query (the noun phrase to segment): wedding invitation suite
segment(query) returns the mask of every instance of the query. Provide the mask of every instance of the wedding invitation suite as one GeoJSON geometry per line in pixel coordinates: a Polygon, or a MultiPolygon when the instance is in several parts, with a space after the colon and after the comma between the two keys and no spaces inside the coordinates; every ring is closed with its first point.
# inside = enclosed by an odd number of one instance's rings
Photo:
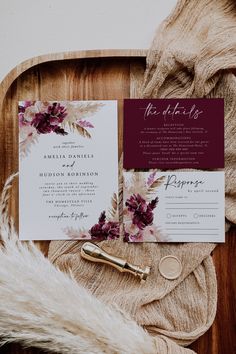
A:
{"type": "Polygon", "coordinates": [[[207,169],[224,168],[224,103],[223,99],[126,99],[124,102],[124,168],[127,169],[137,168],[142,169],[150,169],[154,168],[163,169],[193,168],[202,169],[207,169]]]}
{"type": "Polygon", "coordinates": [[[21,240],[85,239],[113,239],[119,237],[118,210],[118,153],[117,130],[117,101],[62,101],[58,102],[20,101],[19,106],[19,212],[19,234],[21,240]]]}
{"type": "MultiPolygon", "coordinates": [[[[222,99],[127,99],[124,103],[124,159],[123,208],[124,240],[128,242],[224,242],[224,171],[209,171],[224,168],[224,104],[222,99]],[[180,172],[184,167],[189,170],[180,172]],[[208,171],[198,171],[206,168],[208,171]]],[[[19,106],[19,234],[21,240],[43,240],[70,239],[113,240],[120,236],[118,208],[118,137],[117,101],[20,101],[19,106]]]]}
{"type": "Polygon", "coordinates": [[[224,227],[225,223],[224,206],[224,136],[224,99],[125,99],[124,104],[124,159],[123,210],[124,240],[128,242],[224,242],[224,227]],[[213,169],[222,170],[217,172],[208,171],[213,169]],[[179,169],[189,169],[181,173],[179,169]],[[137,171],[128,171],[135,168],[137,171]],[[207,171],[198,171],[202,169],[207,171]]]}
{"type": "Polygon", "coordinates": [[[149,171],[151,172],[124,172],[123,194],[123,208],[124,240],[128,242],[224,242],[225,229],[224,202],[224,172],[205,172],[201,171],[187,172],[179,172],[175,171],[163,172],[149,171]]]}

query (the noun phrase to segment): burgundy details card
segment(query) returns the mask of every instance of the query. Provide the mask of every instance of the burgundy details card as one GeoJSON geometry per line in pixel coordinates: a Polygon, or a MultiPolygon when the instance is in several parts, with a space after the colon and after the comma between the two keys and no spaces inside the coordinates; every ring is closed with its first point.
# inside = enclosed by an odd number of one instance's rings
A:
{"type": "Polygon", "coordinates": [[[145,169],[158,168],[163,169],[196,168],[207,169],[224,168],[224,99],[207,99],[124,99],[124,169],[140,168],[145,169]]]}

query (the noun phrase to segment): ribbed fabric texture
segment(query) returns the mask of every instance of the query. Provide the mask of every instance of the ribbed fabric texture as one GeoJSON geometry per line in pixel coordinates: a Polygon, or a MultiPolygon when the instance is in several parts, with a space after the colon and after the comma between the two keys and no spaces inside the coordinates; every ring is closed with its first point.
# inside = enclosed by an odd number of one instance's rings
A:
{"type": "MultiPolygon", "coordinates": [[[[181,354],[190,351],[175,344],[185,346],[197,339],[211,326],[216,312],[217,290],[214,266],[210,254],[216,245],[210,244],[191,243],[185,244],[125,244],[121,239],[117,241],[101,241],[100,246],[110,253],[124,258],[135,264],[151,266],[152,270],[145,284],[139,284],[137,280],[130,275],[120,273],[107,266],[90,263],[80,258],[81,241],[52,241],[49,250],[49,259],[63,271],[71,270],[77,281],[104,302],[119,307],[130,315],[152,335],[156,337],[158,345],[166,343],[156,351],[161,354],[170,353],[181,354]],[[158,270],[159,261],[163,256],[172,254],[178,257],[183,265],[183,272],[177,280],[168,280],[162,277],[158,270]]],[[[225,111],[226,217],[231,222],[236,222],[236,206],[235,201],[236,179],[235,175],[236,157],[236,140],[234,136],[236,132],[236,79],[232,70],[236,65],[235,57],[236,51],[236,6],[234,0],[180,0],[171,14],[158,29],[147,58],[147,67],[140,98],[156,98],[221,97],[225,98],[225,111]]]]}
{"type": "Polygon", "coordinates": [[[235,74],[236,62],[236,3],[232,0],[180,0],[174,10],[158,29],[147,58],[147,68],[141,97],[148,98],[188,98],[193,97],[224,98],[225,106],[225,173],[226,217],[229,222],[236,223],[236,173],[236,141],[235,137],[236,131],[236,78],[235,74]]]}

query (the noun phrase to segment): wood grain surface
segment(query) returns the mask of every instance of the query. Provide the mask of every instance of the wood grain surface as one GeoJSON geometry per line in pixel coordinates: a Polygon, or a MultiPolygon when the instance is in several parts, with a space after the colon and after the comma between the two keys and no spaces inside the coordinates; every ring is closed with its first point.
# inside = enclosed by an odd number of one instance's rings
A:
{"type": "MultiPolygon", "coordinates": [[[[0,85],[0,187],[2,188],[5,179],[12,173],[18,170],[18,139],[17,102],[21,100],[82,100],[111,99],[118,100],[119,128],[119,152],[122,152],[122,111],[124,98],[138,97],[146,64],[146,50],[106,50],[104,51],[87,51],[64,53],[38,57],[27,61],[12,70],[0,85]]],[[[231,229],[226,238],[226,243],[218,246],[214,252],[214,259],[218,280],[218,307],[216,319],[210,330],[190,346],[199,354],[236,354],[236,304],[236,229],[231,229]]],[[[24,349],[18,344],[2,346],[0,353],[15,354],[38,354],[43,352],[33,348],[24,349]]],[[[16,181],[13,186],[10,210],[18,226],[18,186],[16,181]]],[[[38,245],[47,256],[48,242],[39,242],[38,245]]]]}

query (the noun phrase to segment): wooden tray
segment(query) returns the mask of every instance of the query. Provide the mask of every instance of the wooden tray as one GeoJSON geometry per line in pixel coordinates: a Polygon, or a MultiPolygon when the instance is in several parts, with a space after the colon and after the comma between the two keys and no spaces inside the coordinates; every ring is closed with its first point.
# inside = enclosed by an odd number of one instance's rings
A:
{"type": "MultiPolygon", "coordinates": [[[[141,86],[146,63],[146,50],[98,50],[96,51],[84,51],[55,54],[34,58],[21,64],[11,71],[0,85],[0,108],[1,112],[0,121],[0,179],[1,189],[6,178],[12,173],[18,170],[18,138],[17,101],[22,100],[87,100],[114,99],[119,101],[119,152],[121,152],[122,142],[122,116],[123,98],[137,97],[141,86]]],[[[236,248],[236,239],[233,235],[234,231],[228,236],[226,244],[218,246],[214,254],[214,259],[217,271],[219,287],[219,302],[216,320],[210,330],[190,347],[200,354],[218,354],[223,353],[232,354],[236,352],[234,345],[235,308],[236,286],[236,264],[235,260],[236,248]]],[[[18,225],[18,193],[17,182],[14,183],[10,210],[18,225]]],[[[36,349],[23,350],[19,345],[8,345],[0,349],[0,353],[39,353],[36,349]]],[[[46,255],[48,246],[48,242],[40,242],[39,245],[46,255]]]]}

